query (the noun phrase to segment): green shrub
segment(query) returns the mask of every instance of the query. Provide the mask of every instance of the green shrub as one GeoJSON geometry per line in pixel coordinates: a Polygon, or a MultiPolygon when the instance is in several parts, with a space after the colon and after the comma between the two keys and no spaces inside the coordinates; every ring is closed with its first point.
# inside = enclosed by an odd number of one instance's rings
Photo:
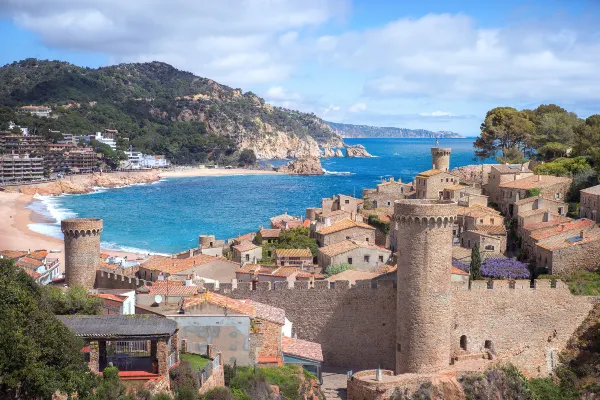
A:
{"type": "Polygon", "coordinates": [[[326,269],[325,276],[329,277],[340,273],[347,270],[351,270],[356,269],[351,265],[347,263],[340,263],[342,264],[337,264],[328,266],[326,269]]]}
{"type": "Polygon", "coordinates": [[[202,400],[236,400],[237,398],[232,393],[230,389],[226,387],[218,387],[208,391],[199,398],[202,400]]]}

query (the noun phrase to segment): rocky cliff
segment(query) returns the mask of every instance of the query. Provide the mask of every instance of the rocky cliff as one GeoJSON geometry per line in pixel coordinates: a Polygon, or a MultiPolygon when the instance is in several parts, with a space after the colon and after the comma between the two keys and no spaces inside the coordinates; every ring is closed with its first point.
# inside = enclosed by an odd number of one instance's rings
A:
{"type": "Polygon", "coordinates": [[[93,192],[95,187],[112,188],[144,183],[151,183],[159,180],[159,171],[153,171],[128,172],[106,173],[97,173],[82,175],[76,175],[55,181],[39,184],[27,186],[14,187],[8,190],[17,190],[22,193],[31,195],[56,196],[63,194],[83,194],[93,192]]]}
{"type": "Polygon", "coordinates": [[[276,171],[292,175],[323,175],[324,171],[321,165],[319,158],[315,157],[305,157],[290,162],[278,168],[276,171]]]}

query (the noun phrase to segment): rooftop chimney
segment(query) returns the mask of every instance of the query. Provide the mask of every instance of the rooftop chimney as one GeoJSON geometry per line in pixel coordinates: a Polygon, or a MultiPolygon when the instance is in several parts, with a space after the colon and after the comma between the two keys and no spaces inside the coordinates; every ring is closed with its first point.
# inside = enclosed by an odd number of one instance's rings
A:
{"type": "Polygon", "coordinates": [[[547,209],[546,211],[543,218],[543,222],[549,222],[550,220],[550,213],[547,209]]]}
{"type": "Polygon", "coordinates": [[[582,239],[586,236],[584,236],[584,232],[582,229],[580,232],[580,236],[582,239]]]}
{"type": "Polygon", "coordinates": [[[542,181],[542,175],[537,175],[537,181],[542,181]]]}

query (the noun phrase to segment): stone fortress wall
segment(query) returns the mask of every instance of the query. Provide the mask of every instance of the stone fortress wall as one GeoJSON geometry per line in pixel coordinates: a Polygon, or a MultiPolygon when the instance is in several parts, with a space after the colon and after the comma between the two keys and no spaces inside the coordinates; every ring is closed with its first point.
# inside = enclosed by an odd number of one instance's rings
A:
{"type": "MultiPolygon", "coordinates": [[[[473,282],[471,289],[467,284],[455,282],[451,284],[452,319],[449,330],[451,353],[458,351],[462,334],[466,336],[468,352],[476,353],[483,349],[488,339],[498,359],[508,359],[531,376],[544,376],[551,368],[551,362],[564,347],[571,336],[588,314],[594,304],[591,298],[571,295],[566,284],[559,281],[553,286],[549,280],[536,280],[532,289],[529,280],[518,280],[513,286],[507,281],[494,281],[491,289],[486,282],[473,282]]],[[[285,309],[288,318],[293,322],[293,329],[298,338],[320,342],[326,365],[345,367],[355,370],[381,368],[395,370],[396,347],[396,288],[391,281],[379,281],[375,284],[370,281],[358,281],[356,286],[351,287],[348,281],[337,281],[333,289],[328,281],[314,281],[315,287],[309,289],[309,282],[297,280],[291,288],[287,282],[259,282],[255,290],[251,290],[251,283],[221,283],[218,292],[237,299],[249,299],[285,309]]],[[[206,284],[207,290],[215,290],[214,285],[206,284]]]]}
{"type": "Polygon", "coordinates": [[[449,171],[450,163],[451,148],[439,148],[435,147],[431,148],[432,160],[432,169],[436,169],[441,171],[448,172],[449,171]]]}

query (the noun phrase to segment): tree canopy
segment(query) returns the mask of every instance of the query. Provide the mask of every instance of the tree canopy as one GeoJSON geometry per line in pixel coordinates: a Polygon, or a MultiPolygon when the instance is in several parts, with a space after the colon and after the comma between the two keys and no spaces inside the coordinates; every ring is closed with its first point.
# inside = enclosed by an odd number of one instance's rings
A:
{"type": "Polygon", "coordinates": [[[0,398],[22,398],[26,399],[49,398],[57,391],[68,394],[77,392],[81,398],[87,396],[95,385],[96,377],[89,371],[81,351],[83,342],[56,318],[42,288],[30,277],[21,270],[17,268],[12,260],[0,259],[0,336],[0,398]]]}

